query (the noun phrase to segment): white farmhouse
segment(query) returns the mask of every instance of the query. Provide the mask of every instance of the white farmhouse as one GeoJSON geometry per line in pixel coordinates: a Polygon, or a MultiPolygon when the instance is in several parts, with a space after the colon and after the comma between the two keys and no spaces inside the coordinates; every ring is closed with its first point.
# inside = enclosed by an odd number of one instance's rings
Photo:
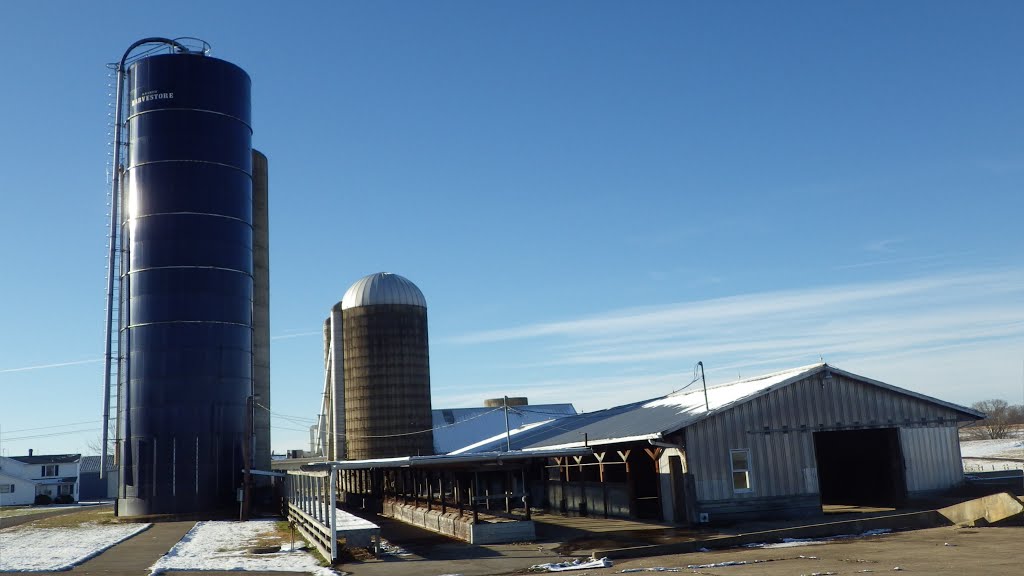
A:
{"type": "Polygon", "coordinates": [[[28,456],[0,457],[0,506],[33,504],[37,495],[45,494],[55,499],[61,496],[69,496],[77,502],[79,498],[79,463],[82,456],[78,454],[44,455],[33,455],[30,449],[28,456]]]}

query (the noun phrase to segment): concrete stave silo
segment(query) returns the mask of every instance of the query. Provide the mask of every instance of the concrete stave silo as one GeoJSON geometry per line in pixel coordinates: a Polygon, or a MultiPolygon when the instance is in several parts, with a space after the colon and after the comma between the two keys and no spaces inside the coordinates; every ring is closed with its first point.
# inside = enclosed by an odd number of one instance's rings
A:
{"type": "Polygon", "coordinates": [[[253,421],[254,453],[251,465],[257,470],[269,470],[271,465],[271,444],[270,325],[270,272],[269,249],[269,177],[268,158],[255,148],[252,152],[253,164],[253,311],[253,421]]]}
{"type": "Polygon", "coordinates": [[[348,459],[360,459],[433,454],[433,444],[429,368],[429,350],[426,301],[422,293],[412,282],[395,274],[379,273],[362,278],[350,287],[336,311],[340,312],[343,338],[343,391],[335,384],[334,395],[343,398],[343,420],[345,455],[348,459]]]}

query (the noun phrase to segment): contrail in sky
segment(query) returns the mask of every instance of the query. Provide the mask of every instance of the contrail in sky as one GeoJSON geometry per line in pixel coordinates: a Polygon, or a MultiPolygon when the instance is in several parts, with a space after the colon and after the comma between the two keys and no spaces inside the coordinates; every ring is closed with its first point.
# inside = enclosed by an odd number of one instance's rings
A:
{"type": "Polygon", "coordinates": [[[317,331],[311,331],[305,332],[291,333],[273,336],[272,335],[271,340],[277,340],[286,339],[309,336],[316,335],[322,335],[322,329],[317,331]]]}
{"type": "Polygon", "coordinates": [[[7,373],[11,373],[44,369],[70,366],[102,362],[103,358],[93,358],[93,359],[47,364],[4,369],[0,369],[0,374],[7,373]]]}
{"type": "MultiPolygon", "coordinates": [[[[13,373],[38,370],[63,367],[87,364],[103,362],[103,358],[94,358],[92,359],[55,363],[3,369],[0,369],[0,374],[13,373]]],[[[271,337],[272,340],[288,339],[322,334],[322,331],[308,331],[303,332],[279,335],[271,337]]]]}

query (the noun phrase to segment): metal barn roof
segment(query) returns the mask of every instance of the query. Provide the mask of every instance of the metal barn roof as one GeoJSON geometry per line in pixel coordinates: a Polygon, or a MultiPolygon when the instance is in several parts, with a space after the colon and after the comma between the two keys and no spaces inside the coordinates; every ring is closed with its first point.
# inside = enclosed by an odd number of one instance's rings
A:
{"type": "MultiPolygon", "coordinates": [[[[468,408],[440,409],[432,410],[432,422],[435,454],[444,454],[505,432],[505,412],[503,407],[470,407],[468,408]]],[[[578,414],[572,404],[551,404],[547,405],[526,405],[509,407],[508,424],[512,430],[525,425],[578,414]]]]}
{"type": "MultiPolygon", "coordinates": [[[[100,469],[100,456],[83,456],[80,461],[80,465],[79,470],[80,474],[99,473],[100,469]]],[[[114,457],[108,454],[106,463],[107,471],[116,470],[117,468],[114,462],[114,457]]]]}
{"type": "Polygon", "coordinates": [[[11,459],[16,460],[25,464],[56,464],[73,463],[78,462],[81,457],[81,454],[62,454],[58,455],[43,455],[21,456],[12,456],[11,459]]]}
{"type": "Polygon", "coordinates": [[[366,276],[355,282],[344,294],[341,304],[342,310],[363,306],[378,305],[406,305],[426,308],[427,304],[424,296],[417,286],[409,280],[399,275],[385,272],[381,272],[366,276]]]}
{"type": "MultiPolygon", "coordinates": [[[[684,390],[661,397],[589,413],[564,417],[522,427],[511,433],[512,450],[534,450],[587,445],[591,446],[636,441],[657,440],[715,414],[821,372],[836,374],[940,405],[965,415],[970,419],[982,418],[983,414],[967,408],[847,372],[823,363],[819,363],[707,388],[707,401],[710,409],[706,408],[703,388],[695,385],[684,390]]],[[[504,446],[506,436],[502,433],[456,451],[452,454],[492,451],[504,446]]]]}

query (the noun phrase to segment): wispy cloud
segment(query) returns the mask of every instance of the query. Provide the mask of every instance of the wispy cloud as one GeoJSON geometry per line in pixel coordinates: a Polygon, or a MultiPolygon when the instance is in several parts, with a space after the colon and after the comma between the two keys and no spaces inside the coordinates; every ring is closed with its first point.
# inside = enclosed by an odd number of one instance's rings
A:
{"type": "MultiPolygon", "coordinates": [[[[996,270],[940,274],[896,281],[836,285],[794,290],[756,293],[652,307],[611,310],[603,314],[472,333],[454,339],[465,346],[505,345],[516,341],[535,345],[508,347],[519,351],[520,372],[508,374],[532,383],[522,391],[542,397],[574,387],[587,390],[585,405],[600,397],[609,400],[624,393],[658,395],[690,380],[686,369],[703,359],[710,382],[719,382],[823,359],[872,365],[918,356],[935,360],[958,350],[1024,349],[1024,270],[996,270]]],[[[478,396],[486,388],[501,396],[516,384],[502,381],[473,391],[478,396]]]]}
{"type": "Polygon", "coordinates": [[[864,249],[870,252],[891,253],[895,251],[894,246],[902,243],[902,239],[884,239],[872,242],[865,245],[864,249]]]}
{"type": "Polygon", "coordinates": [[[880,259],[834,266],[833,269],[838,270],[845,270],[858,269],[883,265],[898,264],[902,265],[905,264],[939,262],[953,258],[967,255],[971,252],[965,251],[948,253],[880,259]]]}
{"type": "Polygon", "coordinates": [[[1018,157],[1005,157],[1003,158],[994,158],[980,159],[976,161],[976,166],[982,170],[993,174],[1004,175],[1024,171],[1024,158],[1018,157]]]}
{"type": "Polygon", "coordinates": [[[321,335],[322,337],[323,331],[321,330],[314,331],[308,331],[296,332],[286,331],[282,334],[272,336],[270,340],[278,340],[305,337],[316,335],[321,335]]]}
{"type": "Polygon", "coordinates": [[[928,302],[969,304],[981,296],[994,293],[1022,295],[1024,272],[989,272],[925,277],[915,279],[885,282],[829,286],[807,289],[748,294],[662,306],[614,310],[604,314],[575,319],[472,333],[454,338],[458,343],[484,343],[539,338],[592,338],[604,335],[615,338],[658,335],[662,337],[683,333],[698,335],[712,327],[737,324],[741,326],[756,321],[770,321],[775,333],[793,321],[815,319],[822,321],[837,319],[853,310],[874,310],[910,304],[916,308],[928,302]]]}

